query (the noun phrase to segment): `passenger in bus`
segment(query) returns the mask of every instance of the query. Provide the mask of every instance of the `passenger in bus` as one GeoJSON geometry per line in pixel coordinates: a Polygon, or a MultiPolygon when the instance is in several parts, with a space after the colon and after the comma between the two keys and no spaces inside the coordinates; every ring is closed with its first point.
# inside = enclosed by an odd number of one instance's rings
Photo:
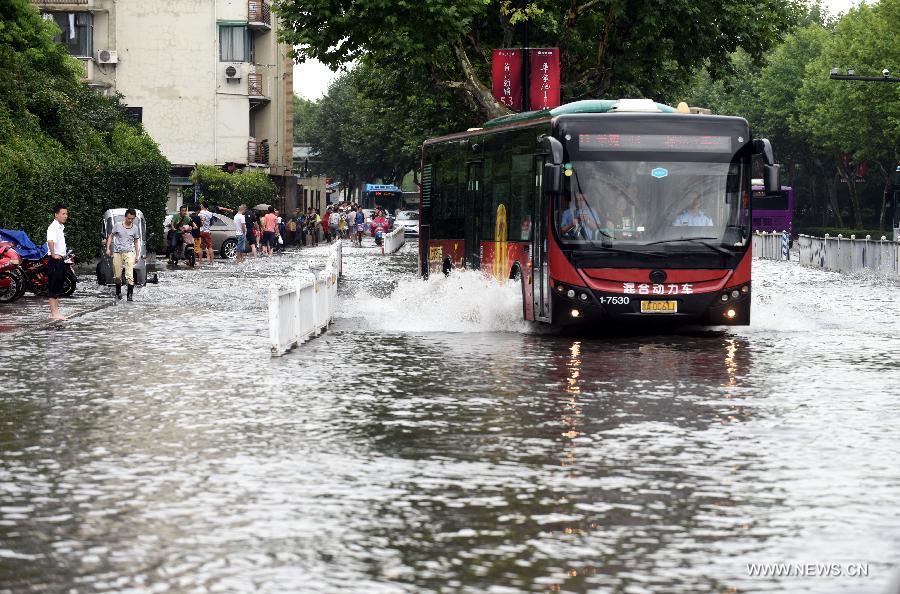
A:
{"type": "Polygon", "coordinates": [[[675,221],[674,226],[690,226],[695,227],[714,226],[712,219],[705,214],[701,209],[701,199],[699,194],[695,192],[689,195],[691,201],[688,209],[680,213],[675,221]]]}

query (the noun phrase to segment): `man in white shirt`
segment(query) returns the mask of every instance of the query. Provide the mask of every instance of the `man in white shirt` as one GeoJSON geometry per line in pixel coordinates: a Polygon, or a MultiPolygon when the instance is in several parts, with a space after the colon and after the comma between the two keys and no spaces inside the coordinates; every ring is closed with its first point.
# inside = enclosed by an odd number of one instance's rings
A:
{"type": "Polygon", "coordinates": [[[237,213],[234,217],[236,242],[237,242],[235,253],[236,253],[236,261],[239,263],[243,262],[246,249],[246,234],[247,230],[246,225],[246,218],[244,214],[247,207],[245,204],[241,204],[238,209],[237,213]]]}
{"type": "Polygon", "coordinates": [[[47,228],[47,239],[49,260],[47,265],[48,293],[50,308],[50,320],[64,320],[67,319],[58,312],[59,298],[63,290],[65,275],[65,258],[67,251],[64,233],[64,225],[67,221],[68,211],[66,206],[59,204],[54,207],[54,220],[47,228]]]}

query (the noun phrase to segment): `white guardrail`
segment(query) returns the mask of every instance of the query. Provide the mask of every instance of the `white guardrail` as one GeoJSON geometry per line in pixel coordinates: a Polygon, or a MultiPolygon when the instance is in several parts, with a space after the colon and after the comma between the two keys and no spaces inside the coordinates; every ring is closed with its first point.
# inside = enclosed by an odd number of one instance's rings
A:
{"type": "Polygon", "coordinates": [[[858,239],[853,235],[846,239],[841,235],[834,237],[827,235],[823,238],[800,235],[798,241],[801,265],[821,268],[834,271],[851,272],[869,269],[882,276],[900,277],[900,242],[888,240],[884,235],[880,240],[873,240],[868,235],[863,239],[858,239]]]}
{"type": "Polygon", "coordinates": [[[268,311],[272,356],[281,356],[296,346],[324,332],[331,322],[336,306],[338,280],[342,273],[342,253],[341,242],[337,241],[332,245],[327,259],[323,268],[310,268],[313,279],[298,279],[294,287],[270,286],[268,296],[268,311]]]}
{"type": "Polygon", "coordinates": [[[761,259],[784,260],[789,260],[789,255],[790,237],[787,231],[777,232],[779,231],[766,232],[756,231],[753,236],[752,245],[752,251],[753,257],[761,259]]]}
{"type": "Polygon", "coordinates": [[[399,250],[405,243],[404,227],[397,227],[389,233],[384,234],[382,238],[382,254],[390,254],[399,250]]]}

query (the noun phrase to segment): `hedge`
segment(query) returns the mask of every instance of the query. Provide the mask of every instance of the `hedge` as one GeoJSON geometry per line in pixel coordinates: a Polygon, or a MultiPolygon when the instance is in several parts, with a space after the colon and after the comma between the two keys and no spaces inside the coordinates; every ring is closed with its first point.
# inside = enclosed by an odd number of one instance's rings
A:
{"type": "Polygon", "coordinates": [[[110,207],[131,207],[141,209],[147,218],[151,248],[158,248],[168,189],[170,165],[154,142],[141,127],[129,121],[120,97],[101,97],[80,82],[78,62],[67,54],[64,47],[53,42],[56,25],[41,19],[38,11],[25,0],[7,0],[0,4],[0,227],[25,230],[37,244],[43,242],[47,225],[52,221],[52,205],[62,203],[69,207],[70,217],[67,226],[67,244],[85,258],[97,254],[102,213],[110,207]]]}

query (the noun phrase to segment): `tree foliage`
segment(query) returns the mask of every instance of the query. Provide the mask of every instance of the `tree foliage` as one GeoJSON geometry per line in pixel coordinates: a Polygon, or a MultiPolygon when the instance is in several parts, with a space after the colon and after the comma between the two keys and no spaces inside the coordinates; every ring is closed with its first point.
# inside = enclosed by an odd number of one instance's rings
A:
{"type": "Polygon", "coordinates": [[[463,129],[474,123],[454,108],[454,92],[436,88],[429,84],[422,68],[401,64],[377,66],[364,63],[334,81],[325,96],[318,103],[310,124],[310,142],[318,153],[329,175],[349,184],[378,180],[400,183],[404,175],[416,166],[421,143],[429,137],[463,129]]]}
{"type": "Polygon", "coordinates": [[[119,98],[100,97],[79,81],[80,66],[53,38],[58,31],[54,24],[41,19],[39,13],[25,0],[6,0],[0,4],[0,226],[25,229],[39,244],[52,217],[51,207],[55,202],[69,205],[70,217],[67,227],[67,243],[82,254],[92,255],[98,250],[97,235],[103,211],[109,208],[126,206],[141,209],[147,218],[152,243],[161,240],[156,231],[162,223],[169,180],[169,164],[150,137],[140,127],[129,122],[119,98]]]}
{"type": "Polygon", "coordinates": [[[199,165],[192,173],[192,181],[200,184],[201,199],[211,205],[222,206],[235,209],[242,203],[252,207],[261,203],[272,204],[277,196],[278,189],[267,174],[257,171],[239,170],[233,173],[229,173],[216,166],[206,165],[199,165]]]}
{"type": "Polygon", "coordinates": [[[312,127],[318,103],[308,99],[294,95],[293,100],[294,143],[298,143],[303,144],[311,142],[312,127]]]}
{"type": "Polygon", "coordinates": [[[696,68],[706,64],[711,77],[718,78],[731,72],[730,54],[739,48],[758,61],[797,18],[799,2],[779,0],[671,0],[663,4],[655,0],[530,0],[524,3],[505,0],[277,0],[276,8],[286,25],[281,38],[294,46],[297,59],[315,58],[334,68],[351,61],[404,64],[423,70],[434,86],[463,90],[471,111],[481,117],[494,117],[507,111],[490,96],[490,53],[493,48],[521,46],[526,25],[531,47],[560,46],[564,101],[607,96],[643,96],[665,100],[688,84],[696,68]]]}
{"type": "Polygon", "coordinates": [[[833,22],[824,17],[817,6],[813,6],[801,27],[790,34],[774,49],[764,67],[757,71],[745,54],[737,52],[730,57],[735,76],[716,82],[703,73],[696,80],[691,98],[692,103],[711,107],[715,113],[741,115],[751,122],[757,136],[766,136],[772,141],[788,182],[795,187],[799,218],[809,224],[824,226],[832,222],[843,228],[847,216],[857,230],[876,223],[883,228],[885,222],[884,191],[900,155],[900,84],[830,81],[829,72],[832,67],[854,67],[857,73],[879,76],[883,67],[900,63],[900,46],[895,41],[900,22],[900,0],[881,0],[877,5],[860,5],[833,22]],[[868,160],[870,175],[865,184],[858,184],[841,157],[846,154],[852,164],[868,160]]]}

